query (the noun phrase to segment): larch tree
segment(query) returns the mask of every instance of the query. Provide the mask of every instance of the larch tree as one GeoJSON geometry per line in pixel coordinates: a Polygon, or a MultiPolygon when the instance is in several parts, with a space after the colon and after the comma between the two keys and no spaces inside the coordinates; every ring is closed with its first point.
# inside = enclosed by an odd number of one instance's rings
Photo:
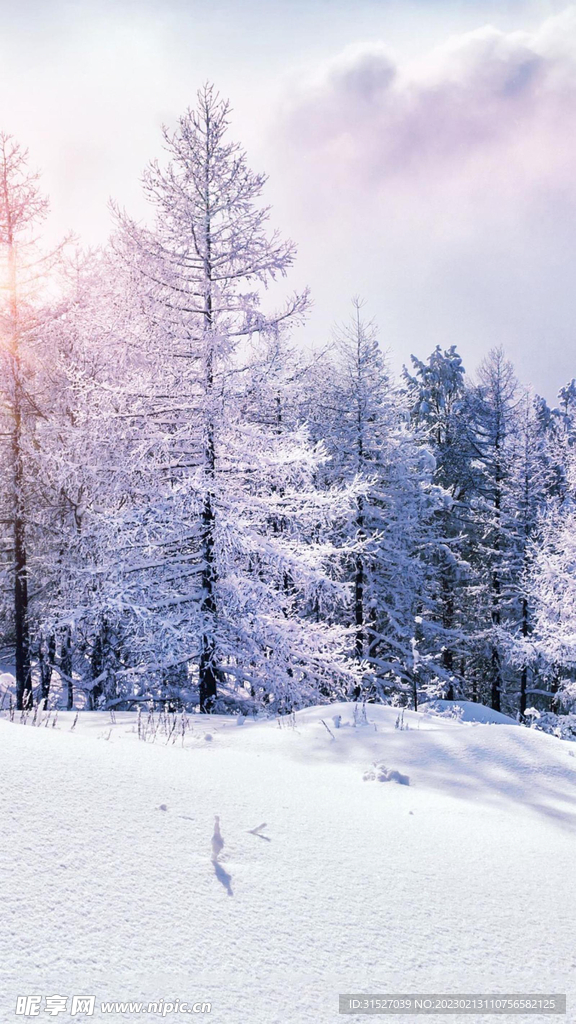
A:
{"type": "Polygon", "coordinates": [[[116,615],[110,568],[114,563],[114,514],[131,500],[130,494],[139,483],[132,470],[132,439],[125,427],[126,382],[131,372],[130,321],[135,312],[120,292],[103,253],[75,251],[60,267],[59,288],[65,299],[65,310],[42,331],[42,354],[36,390],[51,413],[37,422],[35,438],[43,469],[36,482],[38,527],[41,537],[30,557],[30,577],[35,592],[34,613],[42,698],[47,703],[54,671],[58,674],[68,709],[73,706],[76,690],[81,691],[88,707],[96,705],[102,695],[114,696],[114,663],[117,659],[117,636],[121,630],[116,615]]]}
{"type": "Polygon", "coordinates": [[[208,84],[199,92],[197,107],[181,116],[175,132],[163,132],[169,161],[165,168],[154,162],[144,176],[144,190],[157,215],[153,227],[142,227],[121,213],[115,249],[142,309],[142,340],[152,373],[133,409],[134,424],[147,423],[146,460],[157,462],[157,496],[143,518],[136,508],[125,523],[127,545],[146,546],[149,567],[131,574],[131,603],[142,610],[142,621],[154,608],[159,657],[155,662],[179,671],[180,691],[186,691],[187,666],[196,666],[200,710],[212,710],[220,687],[234,681],[262,700],[277,699],[289,707],[301,690],[313,693],[317,683],[330,692],[331,678],[350,678],[345,663],[346,638],[338,623],[330,618],[330,604],[348,600],[345,586],[338,583],[338,552],[324,540],[323,523],[345,513],[350,498],[342,491],[329,495],[315,493],[313,472],[326,456],[311,443],[304,425],[288,430],[285,424],[255,422],[251,412],[255,375],[254,346],[264,339],[273,339],[304,316],[308,295],[293,295],[278,313],[263,312],[259,291],[287,272],[294,259],[294,246],[268,230],[269,209],[260,204],[265,177],[249,170],[242,148],[228,139],[229,107],[208,84]],[[311,623],[306,614],[315,600],[325,604],[326,620],[311,623]]]}
{"type": "Polygon", "coordinates": [[[2,407],[2,425],[1,437],[5,479],[2,521],[11,533],[4,544],[7,565],[11,574],[11,583],[17,707],[22,708],[32,703],[32,673],[30,637],[29,541],[31,506],[30,484],[32,475],[29,464],[35,420],[43,414],[35,398],[33,385],[41,331],[54,314],[54,308],[50,309],[46,292],[47,277],[62,249],[46,254],[40,250],[36,234],[47,213],[48,205],[38,186],[38,175],[28,169],[28,155],[10,135],[0,134],[0,250],[2,257],[2,275],[0,297],[0,340],[2,407]]]}

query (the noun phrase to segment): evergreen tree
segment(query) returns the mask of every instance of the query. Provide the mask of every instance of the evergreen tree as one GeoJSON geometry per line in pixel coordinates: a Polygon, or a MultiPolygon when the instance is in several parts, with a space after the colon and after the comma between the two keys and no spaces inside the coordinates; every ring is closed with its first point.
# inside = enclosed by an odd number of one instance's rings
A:
{"type": "Polygon", "coordinates": [[[549,457],[549,436],[543,428],[543,402],[526,392],[523,396],[518,408],[516,441],[514,446],[510,484],[510,503],[513,513],[511,524],[516,534],[512,549],[510,601],[507,629],[508,635],[508,654],[512,662],[519,665],[521,673],[518,706],[518,714],[523,720],[526,710],[530,684],[534,684],[537,668],[532,655],[533,646],[530,641],[534,624],[534,605],[529,584],[535,539],[538,535],[541,517],[554,490],[555,476],[549,457]]]}
{"type": "Polygon", "coordinates": [[[518,436],[518,412],[520,400],[517,382],[512,365],[505,357],[502,349],[495,349],[482,361],[473,395],[473,449],[477,474],[476,494],[471,509],[472,570],[474,574],[474,600],[471,607],[475,620],[472,641],[474,665],[473,670],[479,690],[483,697],[484,680],[488,681],[489,691],[487,696],[493,709],[501,710],[506,680],[506,632],[510,623],[518,620],[516,574],[522,538],[518,528],[513,479],[518,436]]]}
{"type": "Polygon", "coordinates": [[[316,397],[317,430],[321,430],[331,458],[326,468],[326,484],[360,482],[362,489],[346,529],[346,541],[355,550],[347,565],[354,596],[352,618],[355,631],[355,658],[365,668],[364,693],[382,698],[418,699],[418,689],[426,685],[425,657],[420,659],[419,680],[415,680],[414,647],[427,633],[429,600],[425,553],[435,512],[446,496],[432,483],[433,459],[423,446],[418,445],[409,424],[400,389],[393,383],[380,348],[375,325],[361,316],[362,305],[356,298],[350,322],[337,332],[333,366],[321,375],[321,392],[316,397]]]}
{"type": "Polygon", "coordinates": [[[441,693],[449,699],[466,692],[466,624],[470,575],[467,538],[470,521],[469,507],[475,484],[472,444],[470,438],[470,396],[461,359],[454,346],[444,352],[438,345],[425,363],[412,355],[413,373],[404,372],[412,422],[418,430],[423,443],[429,447],[435,458],[434,480],[448,494],[435,516],[434,543],[428,546],[427,557],[432,580],[433,618],[437,625],[436,647],[440,649],[436,667],[441,681],[441,693]]]}
{"type": "MultiPolygon", "coordinates": [[[[544,701],[544,708],[555,713],[576,711],[576,544],[576,504],[572,495],[561,503],[557,498],[550,502],[541,520],[539,531],[533,543],[528,592],[534,604],[534,624],[531,646],[532,660],[539,659],[541,686],[530,691],[544,701]]],[[[574,480],[573,471],[569,475],[574,480]]]]}

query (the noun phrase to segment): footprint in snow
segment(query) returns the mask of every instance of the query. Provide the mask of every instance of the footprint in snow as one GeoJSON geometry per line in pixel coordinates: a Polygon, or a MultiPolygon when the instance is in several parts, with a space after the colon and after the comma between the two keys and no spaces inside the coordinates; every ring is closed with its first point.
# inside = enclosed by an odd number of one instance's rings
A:
{"type": "Polygon", "coordinates": [[[220,820],[218,815],[215,816],[214,831],[211,842],[212,848],[212,859],[213,861],[217,860],[224,846],[224,841],[220,829],[220,820]]]}
{"type": "Polygon", "coordinates": [[[247,830],[248,834],[254,835],[261,839],[271,843],[271,839],[269,837],[262,834],[262,830],[267,827],[265,822],[253,829],[247,830]]]}
{"type": "Polygon", "coordinates": [[[224,846],[224,841],[220,829],[220,820],[218,815],[215,816],[214,830],[211,842],[212,850],[212,855],[211,859],[216,877],[226,890],[229,896],[233,895],[231,884],[232,879],[230,875],[219,862],[219,857],[224,846]]]}

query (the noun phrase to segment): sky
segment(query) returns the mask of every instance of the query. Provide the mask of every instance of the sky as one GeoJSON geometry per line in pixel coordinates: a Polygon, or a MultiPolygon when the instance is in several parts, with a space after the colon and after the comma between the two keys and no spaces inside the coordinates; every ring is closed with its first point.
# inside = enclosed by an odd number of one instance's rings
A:
{"type": "Polygon", "coordinates": [[[310,286],[314,305],[308,321],[295,338],[297,345],[324,345],[349,313],[351,297],[361,295],[397,368],[414,354],[423,359],[436,347],[456,344],[470,372],[493,346],[503,345],[521,377],[552,402],[560,386],[576,375],[576,4],[543,0],[23,0],[1,0],[0,63],[1,127],[29,148],[31,165],[41,169],[43,186],[51,199],[50,238],[71,229],[87,244],[104,243],[111,229],[110,197],[138,218],[146,216],[139,178],[148,160],[162,156],[160,125],[173,126],[202,83],[210,79],[233,106],[231,134],[246,147],[252,168],[269,174],[265,197],[272,205],[272,223],[297,243],[299,256],[286,288],[310,286]]]}

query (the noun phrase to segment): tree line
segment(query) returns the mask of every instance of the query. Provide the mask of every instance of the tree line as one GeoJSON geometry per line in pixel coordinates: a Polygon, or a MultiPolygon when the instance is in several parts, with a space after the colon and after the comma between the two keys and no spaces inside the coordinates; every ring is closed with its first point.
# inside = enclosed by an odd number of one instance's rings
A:
{"type": "Polygon", "coordinates": [[[269,228],[269,210],[261,200],[266,177],[251,172],[241,147],[229,139],[229,106],[207,85],[173,131],[164,130],[165,161],[150,163],[142,179],[151,221],[144,226],[116,207],[111,242],[98,251],[81,251],[70,238],[48,253],[40,241],[47,205],[26,154],[12,137],[0,135],[0,471],[0,641],[5,665],[14,666],[17,708],[58,700],[68,707],[134,707],[139,701],[204,711],[269,709],[280,714],[311,703],[350,699],[418,705],[433,697],[478,701],[523,719],[539,714],[546,722],[568,721],[576,700],[576,446],[576,381],[562,389],[556,409],[519,383],[502,349],[493,350],[470,379],[455,346],[436,349],[395,379],[363,302],[353,299],[349,321],[328,342],[304,353],[291,346],[291,330],[307,316],[308,294],[293,294],[272,311],[265,290],[293,265],[295,247],[269,228]]]}

